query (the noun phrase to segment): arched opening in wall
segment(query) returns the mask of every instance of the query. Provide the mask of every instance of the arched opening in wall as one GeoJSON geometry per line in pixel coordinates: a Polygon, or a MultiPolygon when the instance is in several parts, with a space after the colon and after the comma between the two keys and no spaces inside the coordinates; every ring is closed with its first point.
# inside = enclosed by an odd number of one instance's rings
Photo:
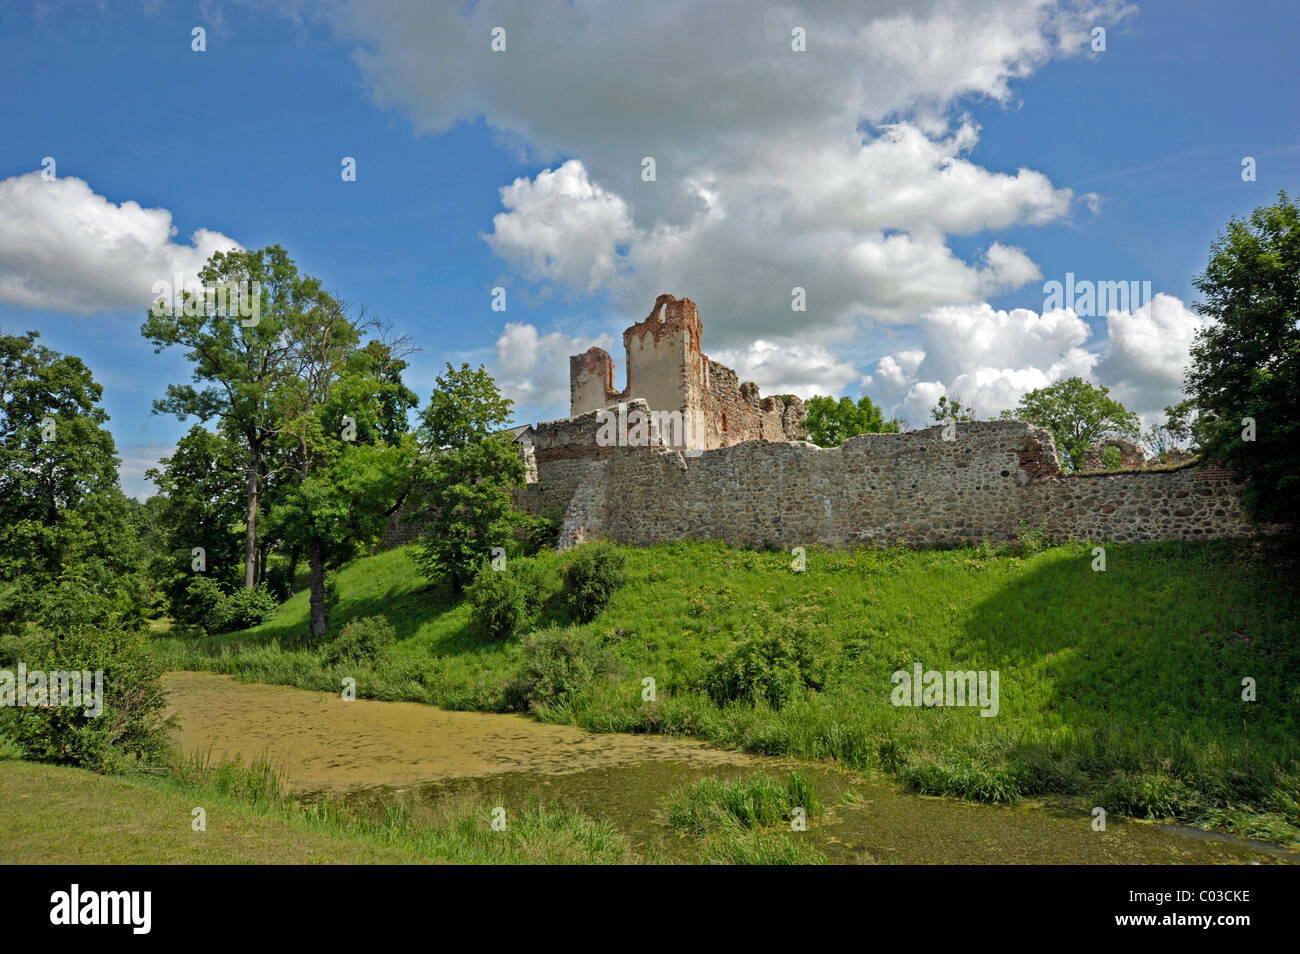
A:
{"type": "Polygon", "coordinates": [[[665,303],[658,308],[658,319],[660,323],[664,323],[666,321],[667,303],[665,303]]]}
{"type": "Polygon", "coordinates": [[[721,418],[721,429],[724,434],[728,431],[728,420],[726,412],[723,412],[721,418]]]}

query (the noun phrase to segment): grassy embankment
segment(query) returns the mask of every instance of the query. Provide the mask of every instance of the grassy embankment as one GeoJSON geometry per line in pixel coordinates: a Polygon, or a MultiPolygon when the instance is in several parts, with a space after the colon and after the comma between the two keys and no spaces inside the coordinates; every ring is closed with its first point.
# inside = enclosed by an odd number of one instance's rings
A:
{"type": "MultiPolygon", "coordinates": [[[[607,675],[565,685],[564,660],[549,660],[564,691],[534,705],[539,718],[604,731],[681,733],[752,752],[834,762],[856,770],[883,769],[914,790],[994,802],[1053,792],[1085,797],[1113,812],[1174,819],[1295,845],[1300,818],[1300,600],[1295,557],[1259,544],[1199,543],[1108,545],[1106,572],[1093,572],[1090,547],[1079,543],[1021,555],[985,550],[809,552],[806,572],[791,572],[789,555],[698,542],[627,549],[628,581],[591,625],[571,627],[572,642],[607,675]],[[813,655],[819,675],[780,708],[744,700],[719,705],[705,691],[712,666],[740,643],[771,633],[785,633],[813,655]],[[918,662],[928,670],[998,670],[1001,706],[995,718],[981,718],[978,708],[904,708],[891,705],[891,674],[918,662]],[[1242,679],[1255,679],[1257,702],[1242,701],[1242,679]],[[644,677],[655,679],[657,701],[642,700],[644,677]]],[[[408,550],[399,549],[360,560],[340,571],[332,628],[363,616],[384,615],[396,628],[398,644],[374,663],[328,667],[306,640],[307,596],[297,593],[269,623],[248,631],[207,638],[162,637],[155,644],[169,667],[221,671],[245,679],[337,692],[343,676],[354,676],[361,696],[496,712],[517,706],[538,671],[519,638],[491,644],[474,635],[468,606],[427,585],[415,572],[408,550]]],[[[569,625],[562,608],[552,600],[541,621],[569,625]]],[[[543,554],[537,561],[553,578],[565,555],[543,554]]]]}
{"type": "MultiPolygon", "coordinates": [[[[626,864],[666,860],[638,854],[613,826],[577,812],[534,804],[510,816],[503,831],[492,829],[490,807],[451,797],[431,805],[414,801],[384,804],[382,814],[365,815],[331,802],[303,805],[286,792],[282,778],[264,762],[248,767],[237,762],[213,766],[200,759],[181,758],[164,772],[106,777],[83,769],[0,759],[0,864],[626,864]],[[203,830],[194,830],[195,809],[203,809],[203,830]]],[[[790,833],[789,799],[809,806],[809,815],[820,814],[820,801],[803,778],[793,773],[785,785],[764,775],[694,787],[675,794],[664,809],[671,825],[685,831],[698,861],[716,864],[824,864],[825,857],[790,833]]]]}

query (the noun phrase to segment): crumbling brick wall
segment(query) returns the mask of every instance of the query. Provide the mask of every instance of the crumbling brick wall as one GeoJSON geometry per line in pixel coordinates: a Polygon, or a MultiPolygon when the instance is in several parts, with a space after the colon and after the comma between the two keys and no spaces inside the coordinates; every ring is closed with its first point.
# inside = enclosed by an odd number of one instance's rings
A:
{"type": "Polygon", "coordinates": [[[595,347],[570,359],[570,417],[577,418],[596,410],[636,399],[645,400],[652,410],[682,413],[698,424],[680,446],[694,450],[726,446],[754,439],[789,441],[803,437],[803,402],[791,395],[762,398],[754,382],[740,383],[735,372],[704,354],[701,349],[702,323],[694,301],[665,294],[658,296],[649,316],[624,330],[628,387],[616,391],[613,361],[606,351],[595,347]]]}
{"type": "Polygon", "coordinates": [[[1085,450],[1082,468],[1084,472],[1104,470],[1104,453],[1110,447],[1116,448],[1120,454],[1120,469],[1130,470],[1142,468],[1146,464],[1144,452],[1135,444],[1123,438],[1111,437],[1094,443],[1085,450]]]}

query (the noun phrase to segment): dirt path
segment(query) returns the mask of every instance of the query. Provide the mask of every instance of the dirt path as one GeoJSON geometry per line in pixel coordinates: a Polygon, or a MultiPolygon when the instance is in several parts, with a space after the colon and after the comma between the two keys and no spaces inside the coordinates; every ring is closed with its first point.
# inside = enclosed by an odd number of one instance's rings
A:
{"type": "Polygon", "coordinates": [[[171,672],[163,680],[170,693],[170,710],[181,722],[175,737],[184,752],[210,753],[215,761],[237,755],[248,761],[265,755],[286,771],[291,787],[300,790],[406,784],[450,778],[482,777],[516,770],[558,774],[650,760],[668,760],[706,765],[764,765],[765,760],[714,748],[698,741],[643,735],[590,733],[574,727],[542,724],[524,716],[450,711],[415,703],[341,700],[338,695],[273,685],[237,682],[232,677],[202,672],[171,672]]]}

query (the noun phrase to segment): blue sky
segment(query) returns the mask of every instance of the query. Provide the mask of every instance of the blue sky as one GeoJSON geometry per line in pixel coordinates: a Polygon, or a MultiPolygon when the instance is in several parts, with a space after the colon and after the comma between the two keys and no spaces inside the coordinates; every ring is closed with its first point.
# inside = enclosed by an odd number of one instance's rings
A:
{"type": "Polygon", "coordinates": [[[704,349],[771,392],[868,394],[916,426],[939,392],[961,393],[992,413],[1029,389],[1080,372],[1148,416],[1176,398],[1188,341],[1199,325],[1192,282],[1218,229],[1300,181],[1300,121],[1294,105],[1298,8],[1284,1],[1045,4],[1038,0],[984,0],[956,10],[949,4],[860,3],[807,16],[782,4],[666,4],[655,9],[486,2],[468,7],[343,1],[323,4],[8,4],[0,22],[0,329],[40,331],[47,346],[83,357],[102,385],[128,493],[147,492],[140,474],[192,424],[150,414],[151,401],[189,373],[180,354],[154,355],[138,334],[154,281],[195,256],[195,231],[248,248],[281,243],[304,271],[412,336],[421,349],[407,380],[425,398],[443,361],[487,363],[530,421],[567,413],[567,355],[601,342],[621,364],[620,330],[644,316],[659,290],[696,299],[705,323],[704,349]],[[1150,281],[1157,300],[1121,315],[1044,314],[1043,283],[1066,275],[1101,281],[1150,281]],[[57,190],[35,176],[46,156],[56,160],[57,190]],[[807,52],[790,50],[791,25],[807,24],[807,52]],[[790,313],[792,286],[807,288],[809,312],[790,313]],[[491,26],[506,27],[507,51],[490,51],[491,26]],[[657,157],[657,182],[641,180],[642,156],[657,157]],[[507,288],[507,312],[490,310],[490,290],[507,288]],[[342,157],[357,159],[357,182],[341,180],[342,157]],[[207,30],[205,53],[191,50],[192,28],[207,30]],[[1106,29],[1106,51],[1090,50],[1095,25],[1106,29]],[[1245,156],[1256,158],[1256,181],[1241,178],[1245,156]]]}

